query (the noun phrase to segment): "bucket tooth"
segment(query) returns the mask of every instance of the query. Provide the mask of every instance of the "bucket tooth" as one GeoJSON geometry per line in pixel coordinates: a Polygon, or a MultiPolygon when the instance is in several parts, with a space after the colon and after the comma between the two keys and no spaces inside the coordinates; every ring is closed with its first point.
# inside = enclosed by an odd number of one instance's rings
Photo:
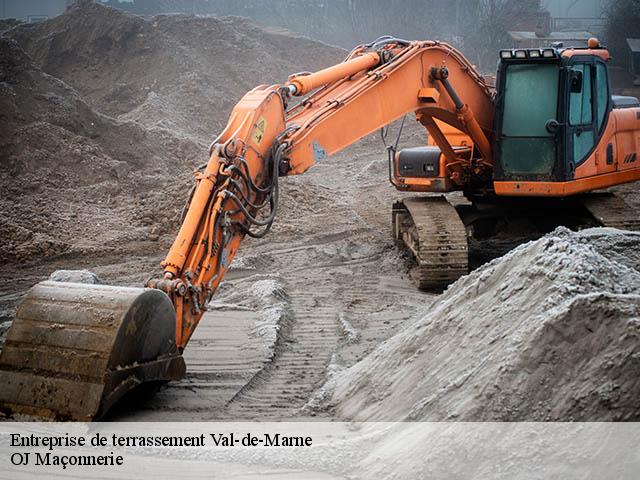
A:
{"type": "Polygon", "coordinates": [[[86,421],[100,419],[124,394],[144,383],[181,379],[185,372],[185,363],[175,343],[175,312],[169,297],[159,290],[49,281],[38,283],[29,291],[19,307],[0,356],[0,411],[11,416],[21,415],[42,419],[86,421]]]}

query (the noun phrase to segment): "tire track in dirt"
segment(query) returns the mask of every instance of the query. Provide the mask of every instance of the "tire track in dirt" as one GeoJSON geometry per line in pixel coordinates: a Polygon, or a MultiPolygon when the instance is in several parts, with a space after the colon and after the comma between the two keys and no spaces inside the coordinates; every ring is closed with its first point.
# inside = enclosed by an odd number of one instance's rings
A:
{"type": "Polygon", "coordinates": [[[280,332],[274,359],[237,393],[221,413],[221,418],[246,419],[283,419],[308,415],[303,409],[334,369],[353,364],[396,330],[429,296],[417,291],[408,278],[403,278],[404,261],[401,254],[393,246],[386,215],[381,218],[380,212],[390,208],[392,192],[387,192],[383,171],[379,182],[365,191],[353,188],[353,179],[342,174],[364,160],[379,161],[369,146],[359,149],[359,156],[348,153],[331,158],[319,168],[312,170],[282,191],[297,192],[293,210],[281,214],[281,221],[286,230],[276,231],[272,237],[256,242],[248,242],[240,265],[248,265],[264,273],[275,271],[284,279],[288,302],[289,315],[280,332]],[[297,212],[296,208],[313,205],[313,213],[297,212]]]}
{"type": "Polygon", "coordinates": [[[285,281],[290,315],[281,332],[273,362],[256,375],[232,400],[222,414],[223,418],[244,419],[283,419],[308,415],[305,406],[335,369],[353,364],[395,331],[430,295],[418,292],[408,278],[403,278],[404,261],[401,254],[393,246],[386,215],[381,219],[380,211],[390,207],[390,201],[378,191],[387,189],[383,181],[364,193],[352,188],[352,180],[340,173],[364,157],[371,159],[368,147],[358,160],[349,155],[342,155],[328,160],[324,168],[309,172],[302,181],[308,192],[320,191],[320,196],[313,200],[310,192],[304,203],[315,205],[314,214],[308,217],[293,215],[286,219],[293,234],[277,232],[271,239],[248,245],[250,252],[241,262],[255,267],[275,269],[285,281]],[[318,190],[318,182],[330,183],[333,187],[329,199],[322,197],[327,189],[318,190]]]}
{"type": "Polygon", "coordinates": [[[204,315],[184,354],[187,365],[187,376],[183,381],[171,382],[150,398],[142,398],[140,402],[124,406],[112,414],[112,418],[119,421],[138,420],[154,420],[160,413],[164,420],[179,420],[186,415],[206,419],[218,418],[223,415],[227,404],[272,358],[264,348],[264,342],[251,332],[255,331],[257,313],[249,309],[239,309],[231,307],[214,308],[204,315]]]}
{"type": "Polygon", "coordinates": [[[284,418],[294,416],[304,406],[311,395],[325,380],[327,367],[339,341],[337,317],[333,288],[325,284],[311,286],[304,283],[298,283],[288,294],[290,300],[291,316],[289,328],[283,333],[274,361],[263,370],[232,399],[226,413],[236,419],[245,419],[258,418],[263,419],[284,418]]]}

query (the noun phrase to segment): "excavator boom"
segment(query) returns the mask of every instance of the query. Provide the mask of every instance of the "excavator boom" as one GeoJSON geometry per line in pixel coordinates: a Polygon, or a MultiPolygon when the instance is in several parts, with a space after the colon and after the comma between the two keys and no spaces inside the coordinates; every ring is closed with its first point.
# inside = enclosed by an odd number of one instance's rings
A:
{"type": "MultiPolygon", "coordinates": [[[[268,232],[278,210],[279,176],[303,173],[315,163],[412,111],[441,144],[452,168],[433,183],[446,191],[473,173],[447,142],[433,119],[446,121],[475,140],[484,156],[475,168],[491,165],[489,142],[493,113],[492,92],[463,56],[450,46],[436,42],[407,42],[386,37],[373,44],[355,48],[344,62],[316,73],[294,75],[284,85],[260,86],[247,93],[235,107],[223,132],[211,145],[209,161],[195,172],[196,184],[187,203],[181,227],[163,264],[163,276],[150,280],[144,289],[125,290],[115,287],[47,282],[34,286],[21,305],[0,359],[0,379],[9,387],[0,392],[0,403],[5,411],[27,413],[54,418],[90,419],[100,417],[122,395],[142,382],[175,379],[185,371],[181,355],[245,236],[262,237],[268,232]],[[287,110],[287,104],[305,94],[305,98],[287,110]],[[454,89],[465,92],[464,104],[454,89]],[[148,341],[158,346],[149,350],[148,341]]],[[[407,187],[400,176],[395,185],[407,187]]]]}
{"type": "MultiPolygon", "coordinates": [[[[123,394],[141,384],[179,378],[185,371],[181,355],[244,238],[265,236],[274,220],[278,208],[279,176],[302,173],[319,161],[406,114],[414,111],[431,132],[439,130],[432,117],[447,121],[482,144],[485,164],[491,163],[487,137],[491,131],[493,107],[491,90],[460,53],[448,45],[436,42],[407,42],[387,37],[374,44],[355,48],[344,62],[316,73],[292,76],[284,85],[260,86],[247,93],[232,111],[226,128],[211,145],[209,161],[195,172],[196,183],[185,208],[181,227],[163,264],[163,274],[137,289],[47,281],[35,286],[22,302],[0,358],[0,380],[6,387],[0,393],[0,406],[8,414],[24,413],[48,418],[83,420],[101,417],[123,394]],[[452,88],[444,74],[465,94],[466,105],[451,96],[452,88]],[[287,104],[304,95],[304,100],[287,109],[287,104]]],[[[462,178],[462,162],[441,135],[437,137],[462,178]]],[[[440,182],[445,190],[453,185],[445,172],[440,182]]]]}
{"type": "MultiPolygon", "coordinates": [[[[245,235],[263,236],[271,226],[276,213],[279,191],[278,176],[302,174],[315,163],[409,113],[414,113],[429,131],[439,132],[436,120],[445,122],[467,135],[479,146],[473,159],[461,159],[443,135],[437,136],[444,152],[449,152],[440,176],[432,179],[433,191],[449,191],[463,188],[470,179],[480,178],[491,165],[490,137],[493,120],[493,91],[462,55],[451,46],[437,42],[407,42],[388,38],[374,46],[356,48],[344,62],[315,73],[292,76],[285,85],[260,86],[247,93],[235,107],[224,130],[212,144],[210,161],[196,174],[197,184],[189,203],[181,229],[163,265],[163,277],[149,282],[148,286],[161,289],[171,297],[177,311],[177,345],[184,348],[245,235]],[[287,110],[287,104],[308,93],[304,99],[287,110]],[[465,91],[464,102],[453,90],[465,91]],[[269,210],[262,217],[259,212],[269,210]]],[[[413,187],[400,176],[394,176],[394,185],[408,190],[413,187]]]]}

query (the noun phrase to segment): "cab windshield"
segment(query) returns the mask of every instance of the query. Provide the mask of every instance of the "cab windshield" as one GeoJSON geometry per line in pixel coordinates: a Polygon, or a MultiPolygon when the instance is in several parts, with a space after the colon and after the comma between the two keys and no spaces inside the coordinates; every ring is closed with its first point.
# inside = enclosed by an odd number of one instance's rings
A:
{"type": "Polygon", "coordinates": [[[515,64],[507,66],[504,90],[503,108],[502,137],[500,143],[500,155],[504,173],[510,176],[527,175],[551,176],[556,158],[556,145],[554,135],[546,130],[545,125],[548,120],[557,118],[559,78],[559,65],[535,63],[533,64],[515,64]]]}

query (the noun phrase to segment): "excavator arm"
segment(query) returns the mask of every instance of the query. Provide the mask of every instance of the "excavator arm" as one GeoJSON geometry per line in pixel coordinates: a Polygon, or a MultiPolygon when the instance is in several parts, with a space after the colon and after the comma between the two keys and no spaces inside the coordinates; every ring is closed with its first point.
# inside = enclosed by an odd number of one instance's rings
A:
{"type": "Polygon", "coordinates": [[[233,110],[226,128],[211,145],[209,162],[196,172],[196,186],[188,203],[182,226],[165,260],[163,277],[149,281],[148,286],[162,290],[170,296],[176,309],[176,343],[181,350],[185,347],[237,251],[244,236],[264,237],[275,218],[279,193],[278,176],[302,174],[316,163],[409,113],[414,113],[443,153],[442,175],[425,182],[425,178],[408,179],[398,175],[390,176],[396,188],[445,191],[464,187],[472,177],[484,177],[491,168],[490,138],[493,121],[493,92],[462,54],[447,44],[435,42],[407,42],[386,37],[373,45],[357,47],[342,63],[315,73],[293,75],[285,85],[260,86],[247,93],[233,110]],[[443,122],[471,139],[474,150],[462,159],[439,126],[443,122]],[[299,96],[302,100],[287,108],[299,96]]]}
{"type": "MultiPolygon", "coordinates": [[[[435,42],[415,42],[400,45],[391,39],[376,52],[364,52],[357,48],[344,63],[309,76],[295,77],[290,80],[289,89],[296,95],[304,94],[320,82],[315,78],[331,78],[327,73],[332,72],[335,80],[288,112],[286,125],[290,130],[286,137],[292,147],[288,153],[290,173],[302,173],[325,155],[334,154],[363,137],[410,113],[415,113],[418,121],[431,133],[439,130],[434,120],[439,120],[469,135],[487,163],[491,163],[491,151],[489,140],[493,126],[493,102],[491,89],[461,53],[447,44],[435,42]],[[360,58],[367,58],[369,68],[351,73],[359,66],[360,58]],[[460,98],[456,92],[464,92],[464,100],[460,98]]],[[[443,135],[434,135],[439,147],[454,161],[456,157],[443,135]]]]}
{"type": "Polygon", "coordinates": [[[435,42],[409,42],[387,37],[354,49],[344,62],[315,73],[293,75],[284,85],[260,86],[247,93],[233,110],[225,129],[211,145],[209,161],[195,171],[196,182],[185,207],[181,228],[162,266],[164,274],[147,282],[146,288],[128,288],[55,281],[41,282],[29,291],[19,308],[0,358],[0,412],[58,419],[88,420],[102,417],[125,393],[141,385],[181,378],[186,370],[182,354],[245,236],[262,237],[268,232],[276,216],[279,197],[279,177],[303,173],[315,163],[409,113],[414,113],[437,148],[437,173],[427,177],[406,174],[396,156],[390,155],[390,179],[397,189],[440,192],[461,189],[489,178],[492,164],[491,142],[494,109],[492,90],[462,54],[447,44],[435,42]]]}

